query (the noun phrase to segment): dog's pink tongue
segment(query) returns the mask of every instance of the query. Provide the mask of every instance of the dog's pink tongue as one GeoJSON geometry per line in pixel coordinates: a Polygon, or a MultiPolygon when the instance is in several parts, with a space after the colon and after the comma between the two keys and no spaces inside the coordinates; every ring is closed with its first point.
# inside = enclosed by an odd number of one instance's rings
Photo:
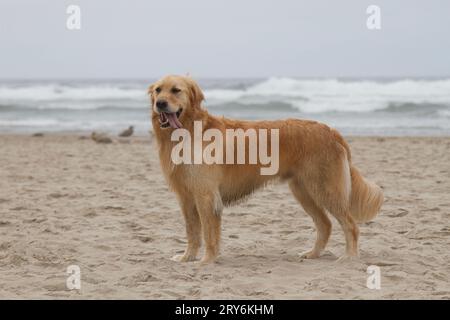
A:
{"type": "Polygon", "coordinates": [[[178,128],[182,128],[182,124],[179,121],[175,113],[170,113],[166,114],[168,120],[171,127],[176,129],[178,128]]]}

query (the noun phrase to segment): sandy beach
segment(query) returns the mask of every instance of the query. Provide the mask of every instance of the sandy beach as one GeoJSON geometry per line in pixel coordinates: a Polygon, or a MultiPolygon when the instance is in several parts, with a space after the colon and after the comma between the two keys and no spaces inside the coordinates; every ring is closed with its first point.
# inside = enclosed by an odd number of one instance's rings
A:
{"type": "Polygon", "coordinates": [[[360,261],[341,263],[335,261],[344,251],[345,242],[342,231],[334,219],[331,239],[324,255],[317,260],[300,260],[299,253],[311,248],[316,237],[313,222],[291,195],[286,185],[272,185],[258,192],[245,203],[224,210],[221,254],[216,264],[203,266],[193,263],[178,263],[169,259],[174,255],[182,252],[185,246],[184,222],[175,198],[165,185],[152,137],[114,138],[113,144],[98,144],[80,134],[46,134],[42,137],[2,134],[0,140],[0,299],[96,299],[334,299],[450,299],[450,138],[406,138],[349,137],[353,161],[367,177],[383,187],[386,201],[379,215],[371,222],[361,225],[360,261]],[[66,286],[68,265],[78,265],[81,270],[81,289],[69,291],[66,286]],[[381,273],[381,290],[371,290],[366,287],[368,265],[380,266],[381,273]]]}

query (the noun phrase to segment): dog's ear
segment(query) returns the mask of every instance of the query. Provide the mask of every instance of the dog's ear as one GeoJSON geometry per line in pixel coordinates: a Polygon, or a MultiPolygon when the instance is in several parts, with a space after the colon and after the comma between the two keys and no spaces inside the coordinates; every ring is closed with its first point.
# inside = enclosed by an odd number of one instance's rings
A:
{"type": "Polygon", "coordinates": [[[151,84],[148,89],[147,93],[150,97],[151,103],[153,106],[154,102],[154,98],[153,94],[154,90],[154,85],[156,84],[151,84]]]}
{"type": "Polygon", "coordinates": [[[189,96],[191,105],[195,107],[201,107],[201,103],[204,99],[204,96],[202,91],[196,82],[191,78],[186,78],[187,84],[188,82],[189,92],[189,96]]]}

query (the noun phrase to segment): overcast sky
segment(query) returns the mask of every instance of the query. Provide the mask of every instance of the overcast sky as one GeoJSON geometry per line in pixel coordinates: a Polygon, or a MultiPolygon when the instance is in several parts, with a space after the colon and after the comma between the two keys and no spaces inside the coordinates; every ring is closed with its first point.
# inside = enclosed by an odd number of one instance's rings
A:
{"type": "Polygon", "coordinates": [[[450,1],[446,0],[341,0],[309,0],[119,0],[0,0],[0,78],[152,78],[171,73],[190,73],[196,77],[256,77],[279,76],[312,77],[450,76],[450,1]],[[81,7],[81,30],[69,31],[66,27],[66,9],[71,3],[81,7]],[[381,31],[368,30],[366,9],[371,3],[381,7],[381,31]]]}

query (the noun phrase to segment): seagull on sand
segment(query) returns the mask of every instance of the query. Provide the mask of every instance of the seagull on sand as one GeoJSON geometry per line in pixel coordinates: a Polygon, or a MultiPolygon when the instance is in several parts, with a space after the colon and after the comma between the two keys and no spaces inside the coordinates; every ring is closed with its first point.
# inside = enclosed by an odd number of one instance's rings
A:
{"type": "Polygon", "coordinates": [[[128,137],[132,136],[134,131],[134,127],[132,126],[129,127],[129,128],[123,131],[118,135],[121,137],[128,137]]]}

